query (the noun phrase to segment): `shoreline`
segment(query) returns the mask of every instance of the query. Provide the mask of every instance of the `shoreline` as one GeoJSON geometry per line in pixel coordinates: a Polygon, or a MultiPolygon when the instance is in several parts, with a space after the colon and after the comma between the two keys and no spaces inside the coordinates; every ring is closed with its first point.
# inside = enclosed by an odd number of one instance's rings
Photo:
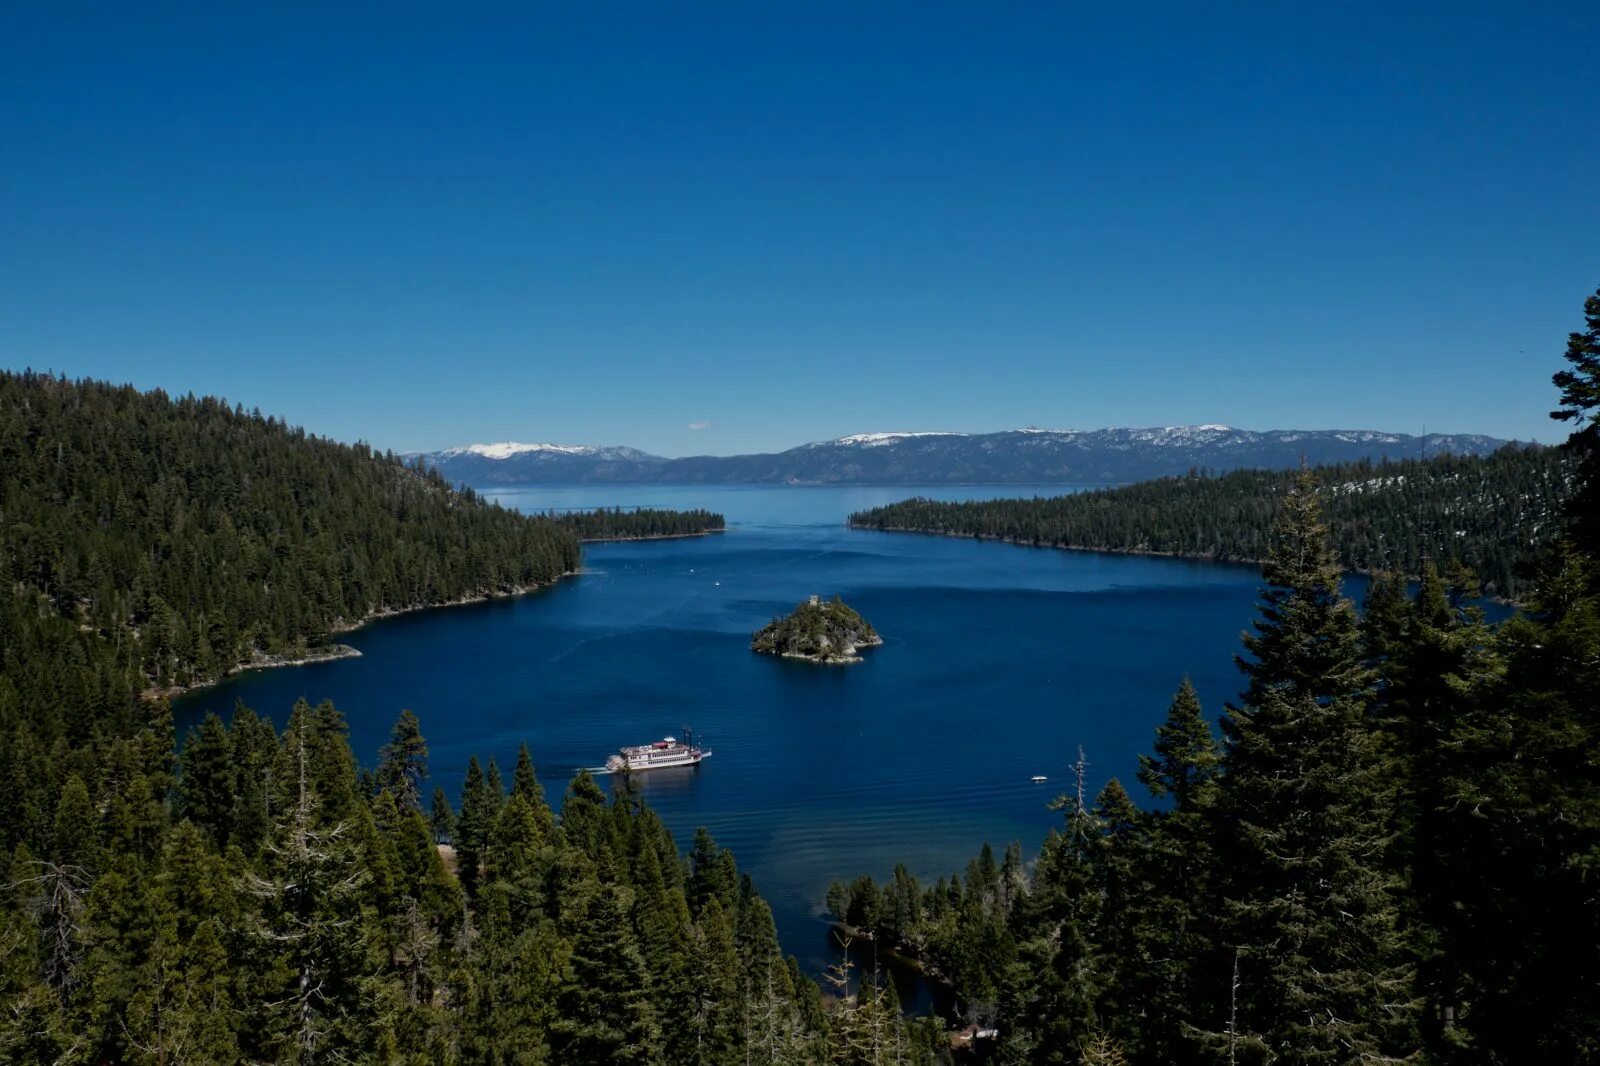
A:
{"type": "Polygon", "coordinates": [[[172,698],[210,687],[239,674],[259,670],[308,665],[345,659],[361,657],[362,653],[350,645],[334,643],[329,645],[311,649],[292,658],[279,655],[267,655],[233,666],[220,677],[182,686],[176,685],[158,689],[146,689],[140,696],[147,700],[172,698]]]}
{"type": "MultiPolygon", "coordinates": [[[[996,542],[1022,547],[1099,554],[1150,557],[1218,564],[1259,567],[1265,564],[1264,559],[1224,557],[1219,555],[1131,548],[1095,547],[1054,543],[1037,543],[1014,537],[991,534],[975,534],[952,531],[894,526],[880,527],[846,522],[846,527],[851,530],[873,532],[901,533],[996,542]]],[[[1524,604],[1516,600],[1497,595],[1484,597],[1487,601],[1521,610],[1524,604]]],[[[1370,577],[1376,572],[1367,568],[1341,568],[1342,573],[1370,577]]],[[[1419,581],[1421,576],[1407,573],[1405,577],[1407,581],[1419,581]]]]}
{"type": "Polygon", "coordinates": [[[703,530],[695,532],[654,534],[588,538],[580,538],[580,544],[616,543],[688,539],[709,536],[724,533],[725,528],[703,530]]]}
{"type": "MultiPolygon", "coordinates": [[[[306,652],[296,657],[265,656],[235,665],[219,676],[188,684],[145,690],[140,696],[147,700],[170,699],[213,687],[243,672],[307,665],[358,657],[363,653],[349,645],[335,642],[306,652]]],[[[506,592],[491,592],[434,603],[417,604],[399,608],[376,609],[356,621],[336,620],[329,630],[330,637],[354,632],[372,623],[416,612],[486,603],[496,600],[512,599],[553,586],[562,580],[583,573],[581,569],[561,574],[548,583],[516,587],[506,592]]]]}
{"type": "Polygon", "coordinates": [[[865,661],[864,657],[856,653],[862,649],[882,646],[885,642],[881,636],[877,636],[873,641],[859,644],[851,643],[848,650],[843,656],[826,658],[795,652],[760,651],[754,648],[750,649],[757,654],[764,654],[782,658],[799,660],[818,665],[844,665],[858,663],[865,661]]]}
{"type": "MultiPolygon", "coordinates": [[[[1261,559],[1224,557],[1214,554],[1189,553],[1140,548],[1095,547],[1069,544],[1035,542],[1011,536],[908,527],[863,525],[846,522],[847,528],[857,531],[903,533],[1004,543],[1022,547],[1114,555],[1129,555],[1259,567],[1265,562],[1261,559]]],[[[1369,571],[1353,570],[1348,572],[1370,575],[1369,571]]]]}
{"type": "Polygon", "coordinates": [[[512,599],[550,587],[567,578],[580,575],[583,571],[580,565],[580,569],[564,572],[548,583],[514,587],[507,591],[496,591],[431,603],[416,604],[398,608],[385,608],[372,611],[356,621],[337,620],[330,629],[330,635],[354,632],[373,622],[424,611],[472,605],[507,599],[512,599]]]}

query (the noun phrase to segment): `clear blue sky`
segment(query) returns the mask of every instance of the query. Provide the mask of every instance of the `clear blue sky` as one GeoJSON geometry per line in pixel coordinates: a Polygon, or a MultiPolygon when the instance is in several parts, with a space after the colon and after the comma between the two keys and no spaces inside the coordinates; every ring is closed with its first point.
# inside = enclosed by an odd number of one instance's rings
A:
{"type": "Polygon", "coordinates": [[[1071,4],[852,4],[780,4],[366,6],[339,14],[285,5],[13,5],[0,38],[0,363],[226,396],[329,435],[403,450],[499,439],[632,444],[665,454],[760,451],[861,430],[1180,424],[1450,430],[1556,440],[1549,376],[1600,277],[1600,80],[1593,5],[1198,5],[1112,17],[1071,4]]]}

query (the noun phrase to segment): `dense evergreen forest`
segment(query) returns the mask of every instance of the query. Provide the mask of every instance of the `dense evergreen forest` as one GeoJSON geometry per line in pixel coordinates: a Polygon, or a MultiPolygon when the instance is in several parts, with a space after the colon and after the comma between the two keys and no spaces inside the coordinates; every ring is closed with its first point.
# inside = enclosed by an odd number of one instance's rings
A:
{"type": "MultiPolygon", "coordinates": [[[[1361,613],[1340,592],[1341,559],[1323,516],[1344,498],[1313,472],[1298,473],[1280,496],[1263,567],[1268,586],[1239,659],[1244,692],[1223,709],[1221,738],[1184,678],[1137,776],[1151,803],[1141,808],[1116,779],[1087,797],[1080,756],[1077,788],[1053,801],[1064,821],[1030,865],[1014,844],[999,862],[988,847],[962,873],[926,886],[900,866],[885,885],[866,877],[830,889],[828,907],[859,934],[911,955],[953,986],[963,1012],[996,1035],[992,1054],[1004,1063],[1317,1063],[1572,1064],[1600,1062],[1600,292],[1586,302],[1586,330],[1571,335],[1556,417],[1580,424],[1567,446],[1573,476],[1562,529],[1520,616],[1492,628],[1470,603],[1477,590],[1463,567],[1446,576],[1427,558],[1414,594],[1397,572],[1378,574],[1361,613]]],[[[1542,456],[1527,463],[1552,475],[1557,467],[1542,456]]],[[[1479,470],[1526,458],[1500,454],[1479,470]]]]}
{"type": "Polygon", "coordinates": [[[525,747],[507,785],[498,766],[471,761],[458,807],[435,790],[427,817],[421,812],[428,751],[415,716],[403,711],[372,772],[357,768],[337,709],[300,702],[281,731],[245,707],[227,725],[212,715],[193,731],[177,764],[157,713],[149,731],[113,751],[115,764],[68,774],[47,834],[16,846],[0,904],[0,1059],[21,1063],[718,1063],[862,1062],[874,1039],[905,1062],[931,1062],[941,1028],[902,1022],[891,994],[869,980],[861,995],[825,1007],[819,987],[780,954],[770,910],[725,850],[702,831],[684,858],[660,820],[622,783],[611,803],[587,772],[571,781],[556,820],[525,747]]]}
{"type": "Polygon", "coordinates": [[[721,531],[725,528],[725,516],[701,509],[682,511],[647,508],[603,508],[591,511],[551,512],[549,517],[559,525],[571,531],[582,541],[595,541],[664,538],[692,536],[721,531]]]}
{"type": "MultiPolygon", "coordinates": [[[[1426,559],[1469,566],[1490,595],[1518,599],[1529,586],[1528,570],[1540,551],[1559,535],[1559,513],[1571,479],[1570,463],[1562,450],[1510,445],[1491,455],[1324,466],[1311,471],[1340,564],[1349,571],[1396,571],[1417,577],[1426,559]]],[[[1260,562],[1269,557],[1273,523],[1297,477],[1293,471],[1240,470],[1219,476],[1192,475],[1058,497],[952,502],[916,498],[851,515],[850,524],[863,528],[993,537],[1032,545],[1167,554],[1208,559],[1260,562]]]]}
{"type": "MultiPolygon", "coordinates": [[[[31,373],[0,373],[0,575],[16,598],[6,610],[17,617],[45,610],[81,632],[82,654],[96,663],[98,687],[182,685],[218,677],[236,665],[303,651],[374,614],[534,588],[578,568],[579,544],[569,528],[502,509],[364,446],[334,443],[216,399],[181,397],[31,373]]],[[[45,660],[36,654],[16,663],[7,653],[6,672],[34,670],[45,660]]]]}

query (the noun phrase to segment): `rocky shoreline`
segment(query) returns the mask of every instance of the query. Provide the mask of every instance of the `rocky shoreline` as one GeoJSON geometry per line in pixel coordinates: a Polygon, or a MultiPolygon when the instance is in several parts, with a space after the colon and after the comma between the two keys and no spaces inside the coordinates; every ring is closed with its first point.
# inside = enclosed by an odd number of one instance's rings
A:
{"type": "MultiPolygon", "coordinates": [[[[333,643],[295,655],[259,655],[249,661],[237,664],[221,675],[187,684],[148,689],[142,694],[145,699],[171,698],[211,687],[233,676],[248,671],[306,665],[362,656],[361,652],[348,644],[333,643]]],[[[360,619],[350,621],[338,620],[330,628],[330,636],[353,632],[373,622],[421,611],[462,606],[518,597],[554,585],[553,581],[549,583],[515,587],[506,591],[459,597],[445,601],[412,605],[404,607],[375,609],[360,619]]],[[[556,582],[581,571],[572,571],[557,577],[556,582]]]]}
{"type": "Polygon", "coordinates": [[[847,664],[863,662],[865,658],[855,653],[860,649],[881,646],[884,642],[882,638],[875,635],[858,643],[846,643],[838,654],[831,654],[827,656],[794,652],[778,652],[780,658],[794,659],[819,664],[847,664]]]}

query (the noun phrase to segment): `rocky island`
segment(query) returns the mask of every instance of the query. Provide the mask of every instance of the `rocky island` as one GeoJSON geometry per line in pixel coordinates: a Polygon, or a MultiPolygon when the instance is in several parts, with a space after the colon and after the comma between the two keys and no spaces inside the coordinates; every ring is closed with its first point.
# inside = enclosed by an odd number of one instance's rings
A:
{"type": "Polygon", "coordinates": [[[756,652],[805,659],[820,663],[844,663],[861,661],[858,649],[883,644],[882,639],[865,619],[836,596],[827,602],[814,595],[784,618],[774,620],[753,635],[751,649],[756,652]]]}

